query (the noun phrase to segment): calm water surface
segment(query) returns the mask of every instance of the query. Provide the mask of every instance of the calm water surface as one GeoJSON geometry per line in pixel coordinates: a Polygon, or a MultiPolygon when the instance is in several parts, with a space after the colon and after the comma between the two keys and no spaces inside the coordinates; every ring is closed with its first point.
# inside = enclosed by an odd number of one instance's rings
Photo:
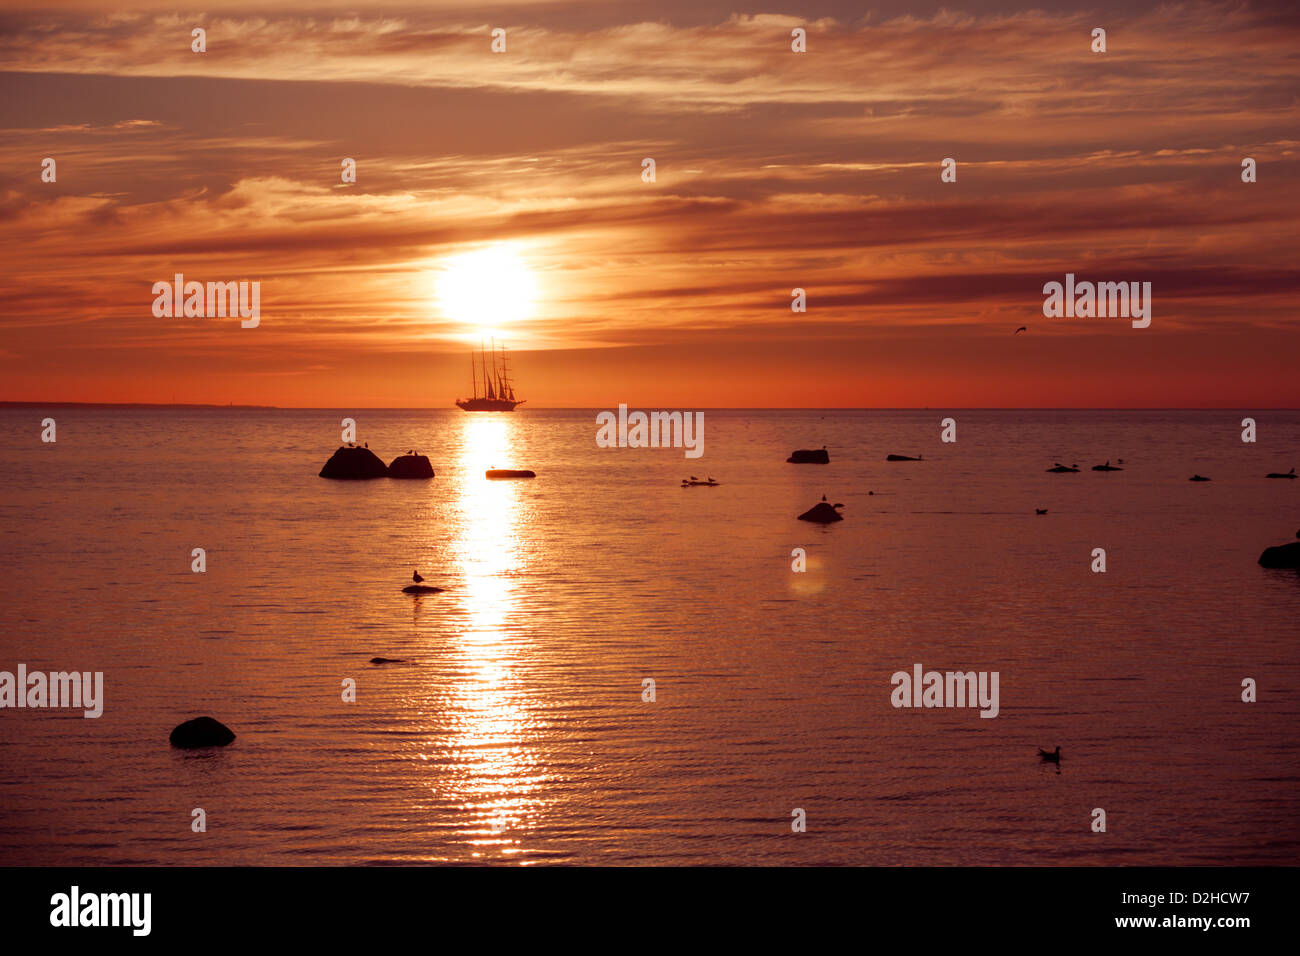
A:
{"type": "Polygon", "coordinates": [[[939,443],[941,412],[705,412],[705,458],[687,461],[680,450],[597,449],[593,412],[522,410],[512,416],[437,411],[0,409],[0,669],[104,671],[105,716],[51,710],[0,710],[0,862],[11,864],[395,863],[1072,864],[1295,863],[1300,839],[1299,574],[1259,568],[1260,550],[1293,539],[1300,522],[1300,483],[1262,478],[1300,463],[1300,414],[1293,412],[957,412],[958,443],[939,443]],[[892,709],[890,675],[919,661],[928,669],[999,670],[1002,711],[892,709]],[[413,447],[430,457],[438,476],[428,481],[331,482],[317,477],[348,414],[385,461],[413,447]],[[199,713],[218,717],[240,736],[225,750],[182,753],[166,744],[172,726],[199,713]],[[824,528],[793,520],[824,494],[844,505],[844,522],[824,528]],[[828,445],[830,466],[786,465],[790,449],[828,445]],[[400,592],[415,567],[446,593],[415,598],[400,592]],[[490,466],[536,468],[533,482],[486,482],[490,466]],[[1035,747],[1062,746],[1062,771],[1037,763],[1035,747]],[[1243,413],[1260,420],[1258,444],[1239,441],[1243,413]],[[58,419],[58,444],[38,440],[44,415],[58,419]],[[718,478],[717,488],[679,488],[687,474],[718,478]],[[1259,681],[1258,704],[1239,700],[1243,677],[1259,681]],[[1090,832],[1092,808],[1107,809],[1109,833],[1090,832]],[[1127,460],[1122,473],[1087,471],[1105,458],[1127,460]],[[1090,573],[1094,547],[1107,549],[1108,573],[1090,573]],[[1082,474],[1045,474],[1055,460],[1085,466],[1082,474]],[[791,809],[807,810],[808,833],[791,833],[791,809]],[[194,547],[207,549],[207,573],[190,572],[194,547]],[[207,811],[208,832],[190,832],[193,807],[207,811]],[[807,549],[808,572],[791,572],[793,548],[807,549]],[[924,454],[923,463],[885,463],[889,453],[924,454]],[[357,681],[357,702],[340,700],[345,678],[357,681]],[[657,701],[642,702],[643,679],[656,681],[657,701]],[[376,655],[410,663],[371,666],[376,655]]]}

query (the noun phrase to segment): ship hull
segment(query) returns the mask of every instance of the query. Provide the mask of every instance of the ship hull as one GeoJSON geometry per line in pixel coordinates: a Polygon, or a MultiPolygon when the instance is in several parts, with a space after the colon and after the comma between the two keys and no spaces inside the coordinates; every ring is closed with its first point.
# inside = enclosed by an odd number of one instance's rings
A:
{"type": "Polygon", "coordinates": [[[472,411],[513,412],[518,405],[525,403],[521,401],[514,401],[503,399],[492,399],[480,397],[466,400],[457,400],[456,405],[463,410],[472,411]]]}

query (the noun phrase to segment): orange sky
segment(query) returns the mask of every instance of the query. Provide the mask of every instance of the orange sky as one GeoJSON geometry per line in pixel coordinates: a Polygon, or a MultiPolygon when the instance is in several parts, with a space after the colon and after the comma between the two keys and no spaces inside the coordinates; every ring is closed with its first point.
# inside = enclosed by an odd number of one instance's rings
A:
{"type": "Polygon", "coordinates": [[[912,4],[793,3],[750,14],[713,2],[642,4],[541,3],[370,5],[357,15],[334,3],[206,4],[202,17],[146,0],[129,12],[105,13],[99,3],[8,4],[0,15],[0,229],[5,251],[0,307],[0,400],[216,402],[319,406],[447,406],[469,390],[467,347],[476,327],[439,301],[437,278],[458,254],[505,244],[519,252],[537,287],[532,314],[497,326],[511,347],[518,391],[533,406],[1299,407],[1297,83],[1300,15],[1284,4],[1099,5],[1086,14],[1050,5],[979,2],[958,13],[912,4]],[[1042,284],[1065,276],[1153,283],[1152,327],[1134,330],[1126,319],[1044,319],[1042,284]],[[154,317],[152,285],[179,272],[199,281],[260,280],[263,314],[256,330],[229,319],[154,317]],[[792,28],[808,30],[808,53],[790,52],[792,28]],[[1089,51],[1094,26],[1108,29],[1106,54],[1089,51]],[[940,183],[942,158],[958,160],[957,183],[940,183]],[[340,182],[341,158],[357,159],[357,183],[340,182]],[[208,53],[190,52],[192,27],[206,29],[208,53]],[[808,312],[790,312],[792,288],[807,289],[808,312]],[[507,52],[489,51],[494,26],[507,28],[507,52]],[[1240,181],[1244,156],[1257,160],[1258,183],[1240,181]],[[41,160],[56,158],[58,182],[41,182],[41,160]],[[642,158],[656,159],[656,183],[642,182],[642,158]]]}

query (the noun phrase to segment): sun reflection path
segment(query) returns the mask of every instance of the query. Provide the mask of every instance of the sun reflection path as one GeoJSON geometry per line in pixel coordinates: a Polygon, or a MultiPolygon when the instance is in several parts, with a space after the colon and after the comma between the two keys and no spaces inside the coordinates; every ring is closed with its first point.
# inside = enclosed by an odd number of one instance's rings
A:
{"type": "Polygon", "coordinates": [[[527,737],[536,729],[516,673],[519,655],[529,650],[527,635],[513,627],[518,618],[515,573],[522,568],[524,550],[518,533],[525,507],[516,483],[488,481],[484,471],[513,464],[514,422],[495,413],[467,413],[463,420],[456,491],[459,514],[451,556],[456,578],[464,584],[454,592],[463,603],[463,627],[452,636],[460,665],[450,695],[451,779],[440,782],[469,816],[462,830],[477,856],[523,853],[519,837],[536,824],[541,806],[535,796],[543,765],[527,737]]]}

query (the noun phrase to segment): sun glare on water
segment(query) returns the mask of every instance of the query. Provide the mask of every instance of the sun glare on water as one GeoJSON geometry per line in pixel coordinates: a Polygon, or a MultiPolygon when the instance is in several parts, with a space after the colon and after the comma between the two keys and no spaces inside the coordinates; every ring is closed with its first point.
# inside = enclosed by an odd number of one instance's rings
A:
{"type": "Polygon", "coordinates": [[[502,332],[512,324],[532,317],[536,293],[536,283],[532,272],[517,250],[509,244],[498,244],[455,256],[444,261],[436,282],[437,298],[441,310],[447,318],[469,327],[467,332],[474,340],[502,332]]]}

